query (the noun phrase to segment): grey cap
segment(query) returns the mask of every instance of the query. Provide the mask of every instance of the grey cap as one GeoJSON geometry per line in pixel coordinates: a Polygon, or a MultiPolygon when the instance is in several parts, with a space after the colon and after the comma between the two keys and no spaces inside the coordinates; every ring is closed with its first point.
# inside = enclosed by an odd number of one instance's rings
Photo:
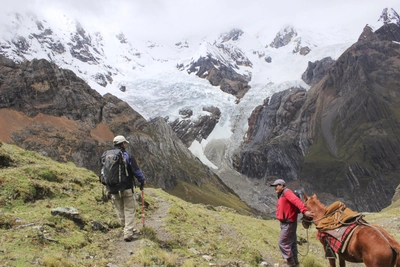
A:
{"type": "Polygon", "coordinates": [[[270,186],[281,185],[286,185],[286,182],[282,179],[279,179],[275,180],[272,184],[271,182],[270,186]]]}
{"type": "Polygon", "coordinates": [[[121,135],[119,135],[115,137],[113,141],[113,143],[114,145],[119,144],[124,142],[129,143],[129,141],[127,141],[125,137],[121,135]]]}

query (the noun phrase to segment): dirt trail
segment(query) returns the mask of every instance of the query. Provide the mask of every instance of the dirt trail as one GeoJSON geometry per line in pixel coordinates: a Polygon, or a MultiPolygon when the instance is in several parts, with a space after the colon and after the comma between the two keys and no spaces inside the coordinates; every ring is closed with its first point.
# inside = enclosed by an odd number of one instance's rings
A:
{"type": "MultiPolygon", "coordinates": [[[[172,235],[165,231],[163,223],[168,213],[169,208],[170,204],[167,200],[161,197],[157,196],[150,190],[145,190],[145,200],[146,198],[146,194],[157,200],[157,208],[147,217],[145,217],[145,226],[153,229],[156,233],[159,240],[164,241],[169,240],[172,235]]],[[[116,255],[112,263],[107,266],[112,267],[122,267],[126,266],[127,261],[140,247],[144,245],[144,242],[141,235],[136,235],[136,237],[133,241],[129,242],[123,241],[122,234],[118,239],[115,243],[114,241],[115,251],[112,255],[116,255]]],[[[141,219],[136,221],[137,229],[139,230],[143,227],[141,219]]],[[[129,266],[136,267],[143,266],[138,264],[129,264],[129,266]]],[[[138,203],[140,206],[141,208],[141,203],[138,203]]]]}

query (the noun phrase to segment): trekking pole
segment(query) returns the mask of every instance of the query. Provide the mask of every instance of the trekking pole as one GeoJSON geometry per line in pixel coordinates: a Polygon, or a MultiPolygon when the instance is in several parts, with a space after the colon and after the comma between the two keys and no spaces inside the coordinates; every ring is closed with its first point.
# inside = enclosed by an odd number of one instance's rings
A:
{"type": "Polygon", "coordinates": [[[144,229],[145,226],[145,220],[144,205],[144,188],[141,193],[142,195],[141,199],[142,197],[142,225],[144,229]]]}

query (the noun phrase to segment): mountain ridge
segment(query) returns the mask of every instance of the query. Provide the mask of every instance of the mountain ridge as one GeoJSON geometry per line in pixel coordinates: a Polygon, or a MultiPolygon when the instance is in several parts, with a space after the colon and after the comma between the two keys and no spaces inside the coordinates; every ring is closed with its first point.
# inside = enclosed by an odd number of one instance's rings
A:
{"type": "MultiPolygon", "coordinates": [[[[114,36],[112,41],[119,45],[113,52],[106,43],[111,41],[100,34],[87,32],[78,23],[72,22],[66,23],[70,30],[68,35],[65,31],[56,39],[56,31],[50,24],[33,19],[28,23],[25,17],[19,15],[16,20],[27,23],[14,24],[22,28],[34,22],[29,31],[17,35],[11,39],[0,41],[0,52],[13,59],[40,56],[51,58],[57,64],[73,68],[77,74],[84,78],[92,88],[105,95],[111,85],[115,95],[123,99],[146,119],[162,117],[170,123],[175,123],[174,131],[187,133],[185,144],[189,146],[190,151],[217,173],[226,184],[247,199],[262,198],[257,200],[260,210],[264,201],[273,206],[273,191],[264,188],[265,184],[244,179],[238,174],[238,181],[232,181],[231,165],[239,165],[236,155],[247,132],[247,123],[255,107],[260,104],[267,98],[272,98],[275,92],[281,92],[291,88],[300,88],[307,90],[311,87],[300,78],[309,63],[330,56],[334,61],[353,44],[348,36],[338,42],[338,36],[328,32],[321,36],[291,28],[289,36],[283,31],[275,36],[278,44],[283,39],[286,46],[272,47],[273,39],[266,40],[261,37],[255,38],[237,29],[213,39],[200,39],[199,48],[193,40],[185,40],[172,45],[159,44],[149,41],[143,43],[131,42],[121,33],[114,36]],[[228,88],[234,80],[229,80],[233,76],[245,78],[237,87],[244,89],[242,94],[229,94],[205,80],[187,72],[192,66],[195,73],[210,80],[224,81],[228,88]],[[193,65],[202,57],[210,59],[205,64],[193,65]],[[216,152],[212,145],[223,149],[224,153],[216,152]],[[211,110],[219,109],[220,115],[216,116],[211,110]],[[246,193],[239,192],[236,188],[245,188],[246,193]],[[229,71],[225,71],[221,66],[229,67],[229,71]],[[264,199],[264,195],[269,195],[269,199],[264,199]],[[106,57],[110,51],[113,56],[106,57]],[[204,65],[208,67],[199,72],[204,65]]],[[[291,167],[289,172],[295,172],[296,168],[291,167]]]]}
{"type": "MultiPolygon", "coordinates": [[[[74,162],[77,166],[88,168],[99,175],[100,169],[100,157],[104,150],[112,147],[112,140],[116,134],[123,134],[132,144],[126,150],[136,157],[146,177],[148,184],[171,192],[177,186],[184,182],[188,183],[187,190],[179,196],[195,202],[199,201],[205,203],[214,202],[230,206],[228,199],[234,202],[239,201],[238,197],[206,166],[196,159],[163,119],[159,118],[147,121],[125,102],[110,94],[102,96],[96,91],[91,88],[71,71],[58,68],[55,64],[42,59],[29,61],[18,64],[0,55],[0,100],[1,98],[0,120],[6,129],[0,132],[1,139],[16,144],[25,149],[39,152],[44,155],[60,162],[74,162]]],[[[249,207],[243,206],[244,210],[252,212],[249,207]]]]}

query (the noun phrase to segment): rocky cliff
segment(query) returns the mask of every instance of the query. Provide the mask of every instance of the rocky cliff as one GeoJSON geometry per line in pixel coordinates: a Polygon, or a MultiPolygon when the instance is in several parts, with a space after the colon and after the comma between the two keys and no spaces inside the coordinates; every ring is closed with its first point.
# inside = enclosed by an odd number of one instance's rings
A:
{"type": "Polygon", "coordinates": [[[313,87],[309,91],[293,88],[276,94],[265,100],[264,105],[257,107],[249,120],[249,129],[241,150],[235,157],[235,166],[241,172],[253,178],[267,181],[276,175],[290,181],[290,185],[300,187],[308,193],[324,194],[324,198],[327,203],[341,198],[351,207],[360,211],[377,211],[389,205],[397,187],[400,182],[400,93],[400,25],[387,23],[377,31],[366,33],[366,28],[359,40],[334,62],[327,61],[329,68],[319,62],[310,65],[304,76],[313,87]]]}
{"type": "MultiPolygon", "coordinates": [[[[71,71],[59,68],[54,64],[43,59],[28,61],[18,64],[0,55],[0,140],[4,142],[13,143],[25,149],[35,151],[61,162],[74,162],[77,166],[87,168],[99,173],[99,159],[103,151],[112,146],[113,135],[122,134],[131,142],[127,150],[136,157],[150,185],[173,191],[177,185],[183,182],[193,186],[197,190],[192,190],[186,185],[186,192],[180,192],[181,198],[186,196],[195,202],[208,202],[201,199],[208,185],[220,194],[237,200],[237,196],[220,181],[218,177],[198,160],[191,153],[163,119],[157,118],[148,122],[127,104],[111,94],[107,94],[103,97],[96,91],[91,88],[71,71]]],[[[223,203],[213,203],[219,205],[223,203]]]]}

